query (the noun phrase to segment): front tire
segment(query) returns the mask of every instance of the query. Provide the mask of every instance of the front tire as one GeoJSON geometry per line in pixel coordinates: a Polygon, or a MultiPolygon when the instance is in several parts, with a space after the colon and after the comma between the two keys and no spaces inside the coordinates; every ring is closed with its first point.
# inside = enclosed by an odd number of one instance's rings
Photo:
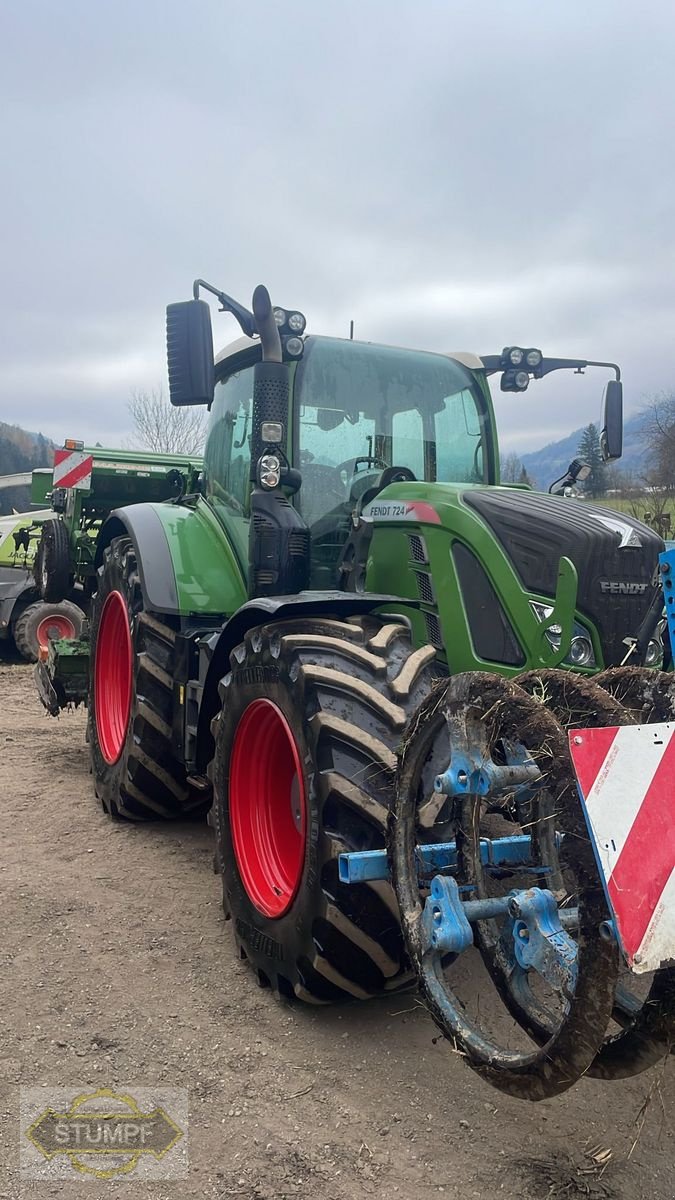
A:
{"type": "Polygon", "coordinates": [[[231,655],[231,670],[220,683],[223,712],[215,719],[214,814],[225,911],[232,919],[240,955],[250,961],[261,983],[315,1004],[369,997],[407,980],[397,906],[389,882],[346,884],[339,881],[338,860],[342,852],[383,848],[399,744],[410,717],[436,678],[433,647],[412,650],[407,628],[395,620],[385,624],[368,618],[359,624],[325,619],[282,622],[253,629],[231,655]]]}
{"type": "Polygon", "coordinates": [[[176,756],[172,743],[173,681],[175,650],[175,632],[166,619],[145,609],[134,547],[129,537],[118,537],[108,546],[92,606],[88,732],[96,791],[107,813],[132,820],[175,819],[204,810],[204,797],[194,797],[189,787],[184,766],[176,756]]]}

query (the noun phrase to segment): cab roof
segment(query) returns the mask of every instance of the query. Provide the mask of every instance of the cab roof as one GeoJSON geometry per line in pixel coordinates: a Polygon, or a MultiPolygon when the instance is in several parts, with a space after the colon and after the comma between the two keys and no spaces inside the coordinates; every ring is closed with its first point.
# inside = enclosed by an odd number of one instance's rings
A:
{"type": "MultiPolygon", "coordinates": [[[[230,361],[234,363],[252,349],[260,346],[259,339],[242,336],[226,346],[217,355],[215,361],[216,366],[230,361]]],[[[430,353],[434,353],[458,362],[462,365],[472,370],[480,370],[485,368],[482,359],[474,353],[461,351],[449,352],[423,351],[430,353]]],[[[369,345],[382,345],[381,343],[361,342],[356,344],[369,345]]],[[[412,349],[409,347],[390,347],[397,349],[412,349]]],[[[334,340],[348,341],[347,339],[330,338],[334,340]]]]}

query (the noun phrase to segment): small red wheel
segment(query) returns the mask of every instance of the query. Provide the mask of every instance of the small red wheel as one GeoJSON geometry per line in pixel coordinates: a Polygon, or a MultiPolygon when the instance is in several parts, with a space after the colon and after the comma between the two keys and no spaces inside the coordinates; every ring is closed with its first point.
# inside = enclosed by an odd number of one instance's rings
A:
{"type": "Polygon", "coordinates": [[[41,651],[48,651],[50,640],[65,639],[74,639],[77,635],[75,624],[66,616],[55,614],[43,618],[38,625],[36,631],[36,637],[41,651]]]}

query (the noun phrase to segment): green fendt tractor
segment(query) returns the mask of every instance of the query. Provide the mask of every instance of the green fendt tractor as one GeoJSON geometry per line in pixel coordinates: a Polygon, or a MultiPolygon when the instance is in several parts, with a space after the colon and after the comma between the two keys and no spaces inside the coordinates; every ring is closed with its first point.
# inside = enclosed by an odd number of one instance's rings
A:
{"type": "Polygon", "coordinates": [[[309,335],[301,312],[272,307],[264,287],[255,290],[252,312],[199,280],[192,299],[166,310],[171,403],[209,405],[210,427],[200,485],[170,501],[119,508],[105,521],[96,543],[97,588],[92,607],[89,736],[96,793],[111,816],[175,818],[211,808],[224,900],[240,953],[275,991],[323,1004],[401,987],[416,971],[434,1017],[474,1067],[499,1088],[534,1099],[562,1091],[588,1070],[610,1078],[642,1069],[664,1051],[672,1021],[671,971],[656,971],[646,1005],[619,979],[619,942],[580,804],[564,730],[663,718],[671,675],[622,664],[633,636],[633,665],[657,658],[655,633],[663,604],[653,586],[663,542],[647,526],[594,505],[499,485],[499,452],[487,376],[500,371],[502,391],[517,393],[551,371],[599,366],[612,376],[605,389],[602,439],[607,459],[621,455],[621,375],[612,364],[545,358],[537,348],[511,347],[496,355],[438,354],[309,335]],[[527,1047],[506,1048],[488,1028],[489,1002],[474,1022],[453,993],[452,961],[470,942],[478,946],[501,999],[526,1035],[527,1047]],[[198,296],[204,287],[237,319],[244,335],[214,360],[209,306],[198,296]]]}

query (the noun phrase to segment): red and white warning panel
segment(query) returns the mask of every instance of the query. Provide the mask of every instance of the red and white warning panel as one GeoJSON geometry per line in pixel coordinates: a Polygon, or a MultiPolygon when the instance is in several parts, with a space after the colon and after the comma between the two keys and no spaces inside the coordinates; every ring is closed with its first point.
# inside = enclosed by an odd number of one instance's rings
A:
{"type": "Polygon", "coordinates": [[[93,464],[93,455],[81,449],[75,450],[68,448],[54,449],[53,487],[65,488],[90,489],[93,464]]]}
{"type": "Polygon", "coordinates": [[[571,753],[586,816],[622,950],[631,969],[637,973],[653,971],[675,959],[675,724],[575,730],[569,736],[571,753]]]}

